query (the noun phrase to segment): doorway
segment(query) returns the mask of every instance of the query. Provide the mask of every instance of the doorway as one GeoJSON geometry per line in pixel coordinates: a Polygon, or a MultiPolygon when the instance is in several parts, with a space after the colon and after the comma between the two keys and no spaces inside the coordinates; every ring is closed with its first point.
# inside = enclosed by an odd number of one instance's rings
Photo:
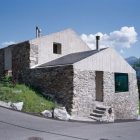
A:
{"type": "Polygon", "coordinates": [[[96,85],[96,101],[104,102],[103,101],[103,71],[96,71],[96,75],[95,79],[96,85]]]}

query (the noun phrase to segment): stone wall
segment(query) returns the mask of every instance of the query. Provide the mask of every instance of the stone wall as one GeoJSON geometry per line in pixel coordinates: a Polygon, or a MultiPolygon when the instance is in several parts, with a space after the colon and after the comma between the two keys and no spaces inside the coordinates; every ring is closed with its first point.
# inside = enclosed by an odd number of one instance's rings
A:
{"type": "Polygon", "coordinates": [[[104,83],[103,81],[103,88],[104,96],[103,99],[104,97],[103,101],[105,105],[114,107],[114,100],[115,88],[114,73],[112,72],[104,72],[103,75],[103,79],[104,83]]]}
{"type": "MultiPolygon", "coordinates": [[[[138,112],[138,92],[136,76],[135,74],[128,74],[129,80],[129,92],[125,92],[115,93],[115,86],[114,73],[112,72],[104,72],[103,77],[104,82],[103,83],[103,105],[108,106],[110,106],[114,108],[115,115],[115,119],[133,119],[137,118],[138,112]]],[[[95,71],[91,71],[85,70],[86,71],[81,71],[77,69],[74,69],[74,75],[73,84],[74,89],[73,90],[74,93],[72,111],[72,115],[77,116],[89,116],[89,115],[93,110],[95,108],[96,92],[96,86],[95,79],[96,75],[95,71]]]]}
{"type": "Polygon", "coordinates": [[[138,108],[138,90],[137,86],[136,75],[134,74],[129,74],[129,92],[125,92],[115,93],[115,86],[114,77],[114,73],[104,72],[104,104],[110,106],[114,108],[115,114],[115,119],[133,119],[137,118],[138,112],[137,114],[138,108]]]}
{"type": "Polygon", "coordinates": [[[75,69],[74,72],[74,78],[73,82],[74,86],[74,93],[73,104],[72,115],[77,116],[89,116],[92,111],[93,111],[95,98],[95,71],[82,71],[75,69]]]}
{"type": "Polygon", "coordinates": [[[11,54],[12,46],[14,45],[11,45],[5,48],[4,49],[4,58],[5,70],[12,70],[12,52],[11,54]]]}
{"type": "Polygon", "coordinates": [[[0,49],[0,80],[1,78],[4,74],[4,49],[0,49]]]}
{"type": "Polygon", "coordinates": [[[59,104],[60,103],[65,106],[69,113],[71,112],[73,96],[73,67],[72,65],[69,65],[65,66],[61,66],[44,68],[40,68],[30,69],[29,73],[27,70],[22,76],[24,84],[25,83],[33,87],[38,89],[44,94],[49,94],[54,95],[54,96],[59,104]]]}
{"type": "Polygon", "coordinates": [[[30,64],[30,45],[28,41],[27,41],[25,42],[24,42],[14,45],[12,49],[12,72],[13,78],[15,81],[16,82],[21,82],[21,84],[23,79],[22,76],[26,73],[27,73],[28,70],[29,72],[30,64]]]}

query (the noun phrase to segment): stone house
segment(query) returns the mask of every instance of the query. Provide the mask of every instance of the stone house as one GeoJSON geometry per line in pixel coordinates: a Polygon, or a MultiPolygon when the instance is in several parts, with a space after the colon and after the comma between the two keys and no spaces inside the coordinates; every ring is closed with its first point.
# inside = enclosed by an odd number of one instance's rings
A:
{"type": "Polygon", "coordinates": [[[0,77],[4,74],[5,70],[7,71],[11,70],[14,80],[18,82],[24,83],[39,89],[42,93],[46,94],[50,94],[54,95],[58,102],[64,105],[68,111],[72,116],[89,116],[95,107],[97,102],[98,102],[105,106],[109,106],[114,109],[115,119],[135,119],[138,114],[138,92],[136,76],[136,72],[113,48],[109,48],[92,50],[85,44],[75,32],[70,29],[60,32],[56,33],[42,37],[20,43],[9,46],[6,48],[0,49],[0,77]]]}

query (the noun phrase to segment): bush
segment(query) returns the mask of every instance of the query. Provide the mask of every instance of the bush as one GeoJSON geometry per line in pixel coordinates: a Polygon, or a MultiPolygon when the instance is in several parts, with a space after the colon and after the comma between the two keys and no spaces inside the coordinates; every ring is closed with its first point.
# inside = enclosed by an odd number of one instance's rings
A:
{"type": "Polygon", "coordinates": [[[6,75],[3,77],[2,78],[1,82],[4,86],[11,87],[12,85],[12,76],[6,75]]]}

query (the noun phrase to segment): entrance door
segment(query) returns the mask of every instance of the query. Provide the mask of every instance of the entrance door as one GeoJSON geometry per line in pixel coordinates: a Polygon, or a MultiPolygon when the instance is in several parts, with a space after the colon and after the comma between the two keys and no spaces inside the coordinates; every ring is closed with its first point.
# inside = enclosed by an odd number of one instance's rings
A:
{"type": "Polygon", "coordinates": [[[104,102],[103,101],[103,71],[96,71],[96,75],[95,79],[96,83],[96,101],[104,102]]]}

